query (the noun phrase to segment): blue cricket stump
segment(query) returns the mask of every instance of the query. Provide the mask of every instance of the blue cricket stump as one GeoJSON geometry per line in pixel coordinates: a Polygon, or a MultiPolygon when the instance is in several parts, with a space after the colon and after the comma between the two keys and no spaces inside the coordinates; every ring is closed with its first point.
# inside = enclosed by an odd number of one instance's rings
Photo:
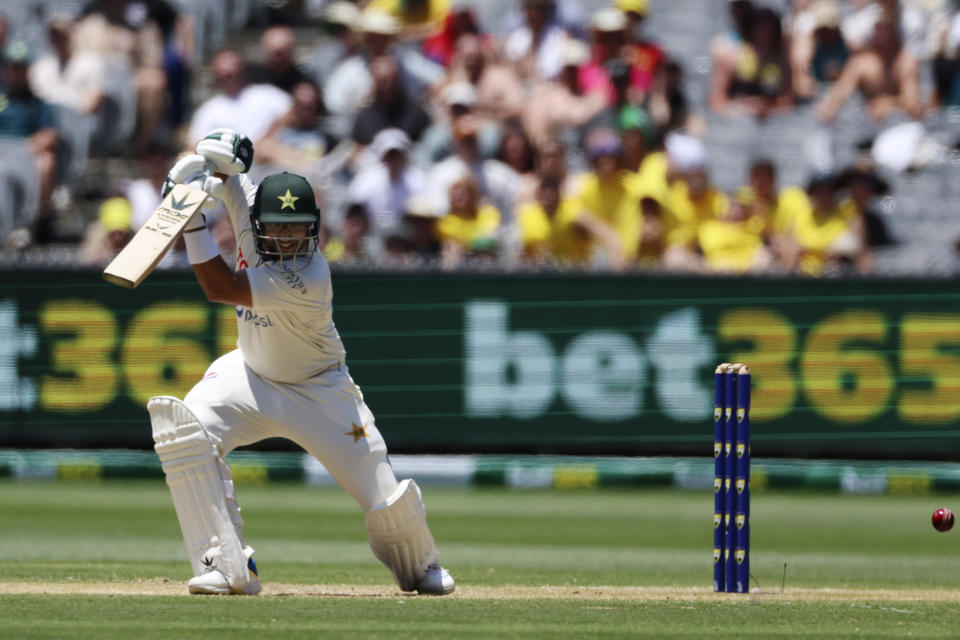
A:
{"type": "Polygon", "coordinates": [[[725,509],[725,491],[723,483],[725,472],[724,444],[725,440],[725,410],[726,406],[725,387],[725,374],[729,364],[724,363],[718,366],[715,371],[714,450],[714,545],[713,549],[714,571],[714,591],[719,592],[725,591],[725,565],[723,561],[725,529],[724,523],[725,509]]]}
{"type": "Polygon", "coordinates": [[[714,454],[714,591],[747,593],[749,589],[749,513],[750,445],[750,371],[746,365],[723,363],[715,369],[714,454]]]}
{"type": "Polygon", "coordinates": [[[736,593],[749,593],[749,527],[750,493],[749,489],[750,473],[750,400],[751,378],[749,366],[741,365],[737,378],[736,474],[735,523],[736,527],[735,544],[735,562],[736,593]]]}

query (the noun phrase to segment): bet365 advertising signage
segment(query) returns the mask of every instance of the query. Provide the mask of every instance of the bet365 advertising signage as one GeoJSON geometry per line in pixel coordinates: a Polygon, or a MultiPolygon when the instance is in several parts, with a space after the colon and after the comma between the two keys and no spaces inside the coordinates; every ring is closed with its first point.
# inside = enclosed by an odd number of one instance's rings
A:
{"type": "MultiPolygon", "coordinates": [[[[755,455],[845,455],[951,457],[960,453],[960,300],[948,281],[756,279],[630,276],[399,274],[334,273],[335,320],[346,345],[350,368],[393,451],[710,454],[712,443],[713,368],[722,361],[746,362],[753,370],[753,435],[755,455]]],[[[234,347],[238,318],[268,332],[272,327],[251,310],[208,304],[189,273],[157,273],[133,292],[101,282],[97,272],[0,273],[0,446],[151,446],[144,402],[154,394],[184,395],[216,356],[234,347]]]]}

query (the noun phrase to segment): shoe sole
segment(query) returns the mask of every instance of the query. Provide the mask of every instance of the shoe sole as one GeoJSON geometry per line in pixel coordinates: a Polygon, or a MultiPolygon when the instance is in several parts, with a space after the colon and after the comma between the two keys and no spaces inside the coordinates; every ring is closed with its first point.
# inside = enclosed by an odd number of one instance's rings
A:
{"type": "Polygon", "coordinates": [[[212,587],[204,585],[188,585],[188,590],[190,594],[197,595],[257,595],[261,592],[261,588],[258,583],[254,590],[246,590],[251,588],[249,585],[242,590],[236,591],[228,587],[212,587]]]}
{"type": "Polygon", "coordinates": [[[418,595],[433,596],[442,596],[452,594],[455,590],[455,586],[452,586],[448,589],[444,589],[438,592],[432,591],[422,591],[418,590],[418,595]]]}
{"type": "Polygon", "coordinates": [[[229,595],[233,592],[228,588],[224,589],[196,586],[189,586],[188,589],[190,594],[197,595],[229,595]]]}

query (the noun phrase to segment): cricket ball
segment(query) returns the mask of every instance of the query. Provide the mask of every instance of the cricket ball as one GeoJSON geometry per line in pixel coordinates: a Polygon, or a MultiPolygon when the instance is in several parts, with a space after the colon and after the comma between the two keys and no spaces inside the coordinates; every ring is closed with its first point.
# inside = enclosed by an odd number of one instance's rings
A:
{"type": "Polygon", "coordinates": [[[954,515],[950,509],[944,508],[938,508],[933,514],[931,519],[933,527],[938,531],[943,532],[949,531],[954,526],[954,515]]]}

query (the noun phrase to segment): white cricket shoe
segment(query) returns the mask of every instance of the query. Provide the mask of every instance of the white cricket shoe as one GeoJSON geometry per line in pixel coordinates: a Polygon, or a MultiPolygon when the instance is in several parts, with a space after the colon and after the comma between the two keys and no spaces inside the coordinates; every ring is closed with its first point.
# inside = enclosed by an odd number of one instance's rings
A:
{"type": "Polygon", "coordinates": [[[256,564],[251,557],[248,562],[249,582],[241,589],[235,589],[231,587],[226,577],[222,572],[211,565],[205,573],[188,581],[188,589],[191,594],[234,595],[258,595],[261,590],[256,564]]]}
{"type": "Polygon", "coordinates": [[[417,592],[422,595],[446,595],[452,593],[455,588],[455,582],[446,569],[445,569],[438,563],[431,563],[417,585],[417,592]]]}

